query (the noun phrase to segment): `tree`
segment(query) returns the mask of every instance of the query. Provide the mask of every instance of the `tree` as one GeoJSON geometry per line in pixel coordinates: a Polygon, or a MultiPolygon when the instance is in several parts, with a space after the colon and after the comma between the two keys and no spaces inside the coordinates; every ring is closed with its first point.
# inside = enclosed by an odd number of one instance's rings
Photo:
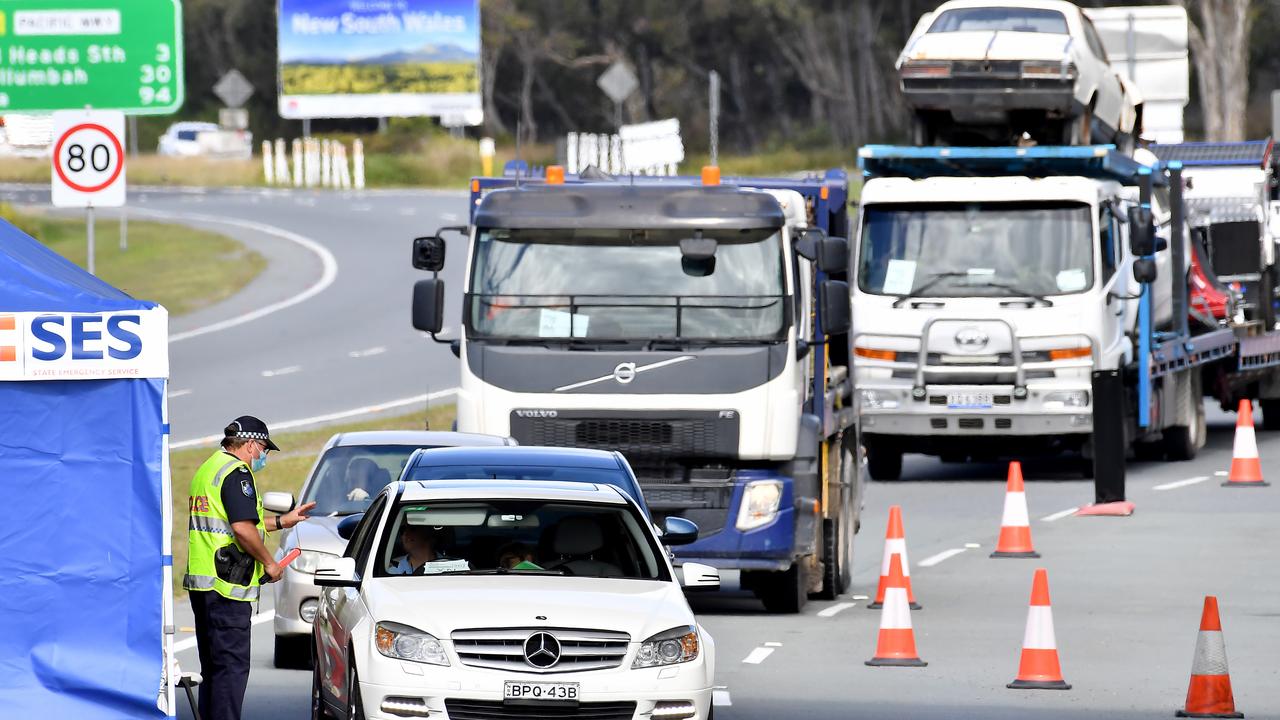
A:
{"type": "Polygon", "coordinates": [[[1213,141],[1245,140],[1246,116],[1249,86],[1249,42],[1252,17],[1249,0],[1179,0],[1188,10],[1192,20],[1189,40],[1195,63],[1206,139],[1213,141]]]}

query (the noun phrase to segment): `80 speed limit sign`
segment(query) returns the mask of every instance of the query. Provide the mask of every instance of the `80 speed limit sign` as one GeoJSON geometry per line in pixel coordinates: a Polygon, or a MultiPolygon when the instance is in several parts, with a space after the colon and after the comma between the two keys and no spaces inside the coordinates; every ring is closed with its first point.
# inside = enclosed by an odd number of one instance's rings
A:
{"type": "Polygon", "coordinates": [[[124,114],[118,111],[77,111],[59,111],[53,114],[52,191],[52,204],[57,207],[119,207],[125,204],[126,195],[124,143],[124,114]]]}

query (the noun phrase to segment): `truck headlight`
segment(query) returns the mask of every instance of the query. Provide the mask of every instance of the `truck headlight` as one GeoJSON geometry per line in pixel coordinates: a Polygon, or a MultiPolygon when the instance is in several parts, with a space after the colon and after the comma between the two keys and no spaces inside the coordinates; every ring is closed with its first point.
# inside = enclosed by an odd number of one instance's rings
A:
{"type": "Polygon", "coordinates": [[[680,626],[654,635],[642,642],[640,648],[632,665],[632,669],[639,669],[677,664],[691,661],[697,658],[699,650],[699,639],[695,626],[680,626]]]}
{"type": "Polygon", "coordinates": [[[764,480],[749,482],[744,489],[735,528],[741,531],[749,530],[763,526],[773,521],[779,510],[782,494],[782,482],[775,480],[764,480]]]}
{"type": "Polygon", "coordinates": [[[1076,408],[1089,406],[1089,391],[1081,390],[1076,391],[1060,391],[1045,393],[1042,404],[1046,407],[1076,408]]]}
{"type": "Polygon", "coordinates": [[[861,408],[873,410],[888,409],[895,409],[899,407],[899,403],[897,399],[893,398],[890,393],[884,391],[870,390],[859,390],[859,403],[861,408]]]}
{"type": "Polygon", "coordinates": [[[338,557],[334,554],[310,550],[301,550],[300,555],[288,566],[302,573],[311,575],[315,574],[318,564],[323,560],[338,557]]]}
{"type": "Polygon", "coordinates": [[[448,666],[449,662],[442,643],[434,636],[412,627],[392,622],[377,622],[375,630],[375,644],[380,654],[390,658],[443,666],[448,666]]]}

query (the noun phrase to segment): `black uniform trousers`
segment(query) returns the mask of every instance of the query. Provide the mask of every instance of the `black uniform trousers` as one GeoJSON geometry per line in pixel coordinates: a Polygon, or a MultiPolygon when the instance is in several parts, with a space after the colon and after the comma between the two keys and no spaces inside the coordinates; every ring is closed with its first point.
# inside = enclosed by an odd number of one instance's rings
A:
{"type": "Polygon", "coordinates": [[[240,720],[250,669],[251,622],[253,603],[225,598],[214,590],[189,592],[194,617],[202,680],[199,689],[199,710],[202,720],[240,720]]]}

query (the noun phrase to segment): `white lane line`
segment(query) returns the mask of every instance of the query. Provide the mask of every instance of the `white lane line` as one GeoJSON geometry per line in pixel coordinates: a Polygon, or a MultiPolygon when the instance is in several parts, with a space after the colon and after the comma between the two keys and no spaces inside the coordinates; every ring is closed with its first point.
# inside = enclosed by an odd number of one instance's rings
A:
{"type": "Polygon", "coordinates": [[[169,392],[169,398],[172,399],[192,394],[193,391],[190,389],[183,389],[179,390],[173,390],[169,392]]]}
{"type": "Polygon", "coordinates": [[[857,601],[862,600],[866,600],[871,599],[866,595],[852,595],[850,599],[857,601]]]}
{"type": "Polygon", "coordinates": [[[776,648],[782,646],[782,643],[778,642],[765,642],[763,645],[766,647],[771,647],[776,648]]]}
{"type": "Polygon", "coordinates": [[[714,689],[712,695],[712,701],[714,706],[732,706],[730,692],[727,690],[714,689]]]}
{"type": "Polygon", "coordinates": [[[399,214],[402,216],[411,216],[416,215],[416,208],[408,207],[404,207],[399,209],[399,214]]]}
{"type": "Polygon", "coordinates": [[[760,664],[776,650],[770,647],[757,647],[751,651],[752,652],[741,661],[745,664],[760,664]]]}
{"type": "Polygon", "coordinates": [[[1229,476],[1229,472],[1227,471],[1217,471],[1213,474],[1217,477],[1227,477],[1229,476]]]}
{"type": "Polygon", "coordinates": [[[832,617],[849,608],[856,606],[856,603],[850,602],[843,602],[823,609],[816,614],[820,617],[832,617]]]}
{"type": "Polygon", "coordinates": [[[322,274],[318,280],[300,293],[275,303],[261,307],[239,316],[194,329],[169,335],[169,342],[173,343],[254,321],[271,314],[306,301],[329,287],[336,279],[338,272],[338,264],[331,252],[318,242],[283,229],[257,222],[199,214],[170,212],[135,208],[132,213],[164,219],[228,225],[274,236],[299,245],[316,255],[322,264],[322,274]]]}
{"type": "Polygon", "coordinates": [[[965,552],[966,548],[953,548],[938,553],[924,559],[917,563],[918,567],[932,567],[950,558],[965,552]]]}
{"type": "Polygon", "coordinates": [[[457,222],[460,220],[458,214],[446,212],[441,214],[441,219],[446,222],[457,222]]]}
{"type": "MultiPolygon", "coordinates": [[[[280,431],[321,424],[431,401],[454,396],[460,388],[455,387],[448,389],[351,409],[342,411],[270,424],[272,428],[280,431]]],[[[170,443],[171,450],[204,445],[211,445],[222,440],[223,435],[211,435],[170,443]]]]}
{"type": "Polygon", "coordinates": [[[361,350],[349,351],[348,356],[352,358],[360,358],[378,355],[386,352],[387,348],[384,346],[378,346],[361,350]]]}
{"type": "Polygon", "coordinates": [[[293,374],[302,370],[302,367],[297,365],[293,365],[273,370],[265,370],[261,372],[262,377],[269,378],[293,374]]]}
{"type": "Polygon", "coordinates": [[[1071,515],[1077,512],[1079,508],[1078,507],[1074,507],[1042,517],[1040,521],[1047,522],[1053,522],[1071,515]]]}
{"type": "Polygon", "coordinates": [[[981,548],[981,545],[977,543],[966,543],[964,547],[967,549],[977,549],[981,548]]]}
{"type": "Polygon", "coordinates": [[[1189,486],[1210,480],[1210,476],[1199,476],[1184,480],[1153,486],[1152,490],[1159,491],[1164,491],[1189,486]]]}
{"type": "MultiPolygon", "coordinates": [[[[173,643],[174,652],[180,652],[197,647],[197,638],[193,636],[173,643]]],[[[251,620],[251,625],[257,625],[274,620],[275,614],[274,609],[254,615],[251,620]]]]}

